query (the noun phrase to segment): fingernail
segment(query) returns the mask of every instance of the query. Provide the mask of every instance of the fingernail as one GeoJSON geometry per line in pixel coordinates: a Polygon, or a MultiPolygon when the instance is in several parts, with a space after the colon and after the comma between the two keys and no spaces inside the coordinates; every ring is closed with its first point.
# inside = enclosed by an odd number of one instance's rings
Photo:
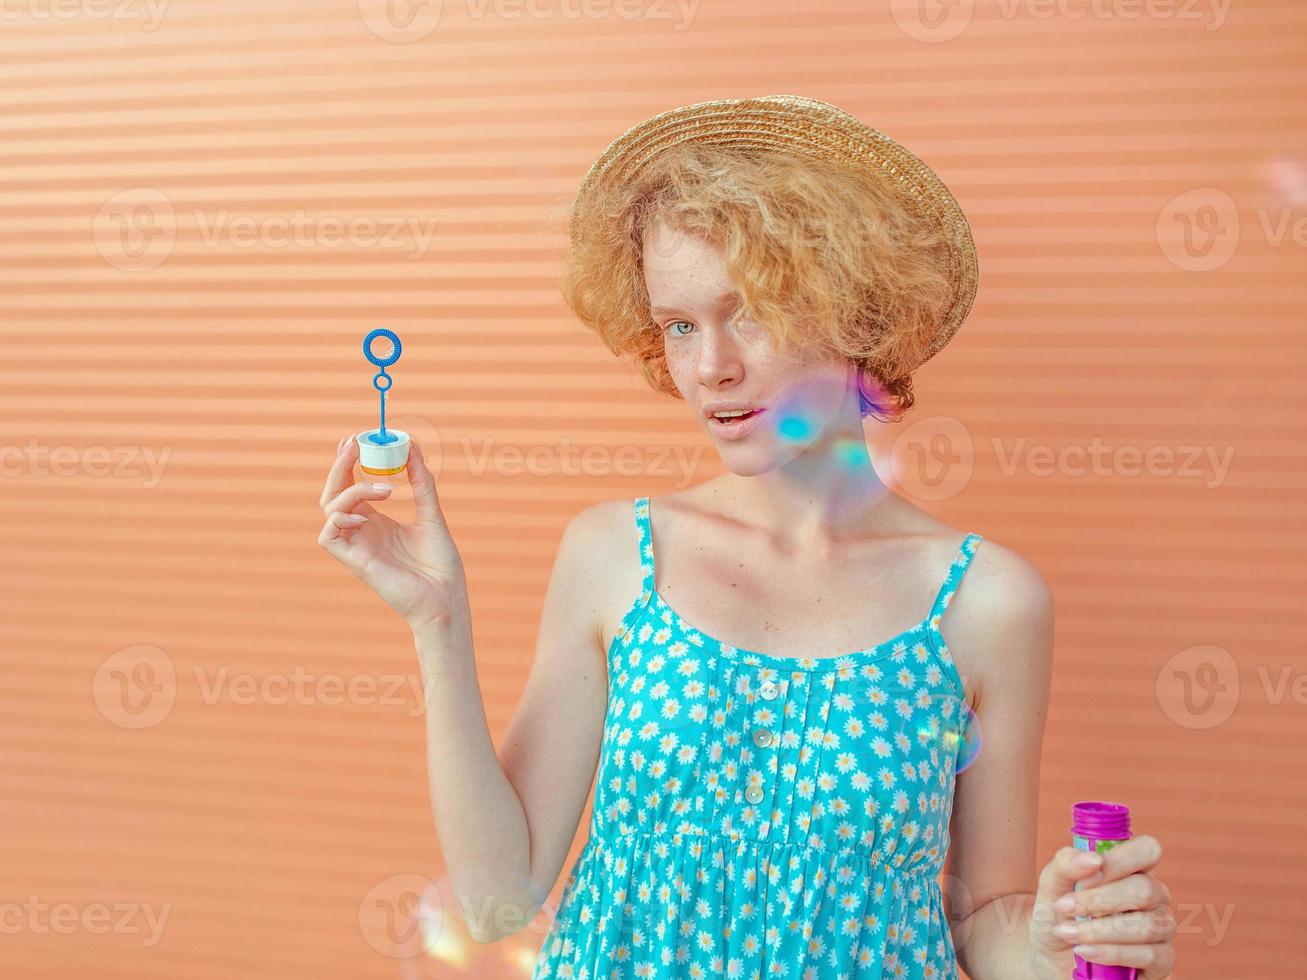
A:
{"type": "Polygon", "coordinates": [[[1075,908],[1076,900],[1074,895],[1067,895],[1060,898],[1053,903],[1054,909],[1061,912],[1068,912],[1075,908]]]}
{"type": "Polygon", "coordinates": [[[1071,939],[1078,935],[1078,927],[1076,923],[1072,922],[1065,922],[1057,924],[1053,927],[1053,931],[1062,938],[1071,939]]]}
{"type": "Polygon", "coordinates": [[[379,492],[388,492],[393,490],[393,486],[385,483],[372,483],[372,489],[379,492]]]}
{"type": "Polygon", "coordinates": [[[1086,853],[1078,855],[1075,862],[1077,867],[1082,870],[1087,870],[1091,868],[1101,868],[1103,861],[1102,855],[1095,853],[1086,853]]]}
{"type": "Polygon", "coordinates": [[[1102,873],[1096,873],[1096,874],[1081,881],[1080,884],[1081,888],[1087,888],[1092,887],[1100,883],[1105,879],[1102,873]]]}
{"type": "Polygon", "coordinates": [[[1097,955],[1101,952],[1101,948],[1094,945],[1077,945],[1072,947],[1074,953],[1084,958],[1089,959],[1097,955]]]}
{"type": "Polygon", "coordinates": [[[354,514],[348,514],[343,518],[346,520],[353,523],[361,523],[367,520],[366,515],[354,514]]]}

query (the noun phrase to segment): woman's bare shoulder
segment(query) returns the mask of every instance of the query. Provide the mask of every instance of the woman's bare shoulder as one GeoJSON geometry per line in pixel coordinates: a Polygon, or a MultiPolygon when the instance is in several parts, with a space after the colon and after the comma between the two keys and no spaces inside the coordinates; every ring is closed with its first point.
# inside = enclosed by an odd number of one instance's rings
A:
{"type": "Polygon", "coordinates": [[[1011,671],[1042,671],[1051,653],[1053,598],[1050,586],[1033,561],[965,521],[960,526],[947,523],[909,501],[896,497],[885,517],[886,533],[921,538],[920,568],[938,584],[940,569],[948,569],[969,533],[981,538],[940,624],[961,671],[971,677],[979,696],[986,689],[1005,682],[1011,671]]]}
{"type": "Polygon", "coordinates": [[[959,591],[957,619],[971,619],[974,625],[992,628],[1001,633],[1004,629],[1034,622],[1051,615],[1052,589],[1034,562],[1017,551],[974,528],[957,529],[959,539],[970,533],[976,533],[980,538],[963,581],[968,593],[968,601],[962,606],[962,587],[959,591]]]}
{"type": "Polygon", "coordinates": [[[584,555],[588,574],[591,578],[602,579],[630,563],[629,559],[634,558],[638,564],[639,533],[635,519],[635,498],[627,498],[595,502],[573,514],[562,536],[578,553],[584,555]]]}
{"type": "Polygon", "coordinates": [[[1010,689],[1015,679],[1046,677],[1052,667],[1054,604],[1051,586],[1035,564],[1015,550],[977,531],[982,536],[969,566],[948,607],[943,628],[953,653],[964,670],[969,667],[975,676],[981,699],[987,690],[1010,689]]]}
{"type": "Polygon", "coordinates": [[[564,533],[564,548],[575,557],[578,567],[575,573],[583,580],[586,593],[591,597],[590,607],[596,610],[597,626],[602,645],[606,649],[626,609],[642,589],[643,578],[639,550],[639,533],[635,517],[635,497],[600,501],[586,506],[572,517],[564,533]]]}
{"type": "Polygon", "coordinates": [[[906,534],[922,534],[942,550],[958,549],[968,534],[976,533],[980,539],[958,591],[956,601],[950,605],[950,620],[968,620],[962,628],[970,626],[1001,630],[1022,623],[1028,624],[1049,614],[1051,609],[1051,590],[1036,565],[1017,551],[988,536],[983,530],[966,523],[958,527],[942,521],[908,501],[900,499],[901,509],[898,518],[906,534]]]}

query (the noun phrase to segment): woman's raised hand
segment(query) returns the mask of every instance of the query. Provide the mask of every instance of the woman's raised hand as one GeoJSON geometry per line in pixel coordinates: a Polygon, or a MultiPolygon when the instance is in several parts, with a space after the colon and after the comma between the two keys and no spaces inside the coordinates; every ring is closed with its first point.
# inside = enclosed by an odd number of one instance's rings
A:
{"type": "Polygon", "coordinates": [[[393,489],[381,478],[355,483],[353,476],[358,446],[353,433],[341,439],[320,499],[326,518],[317,542],[393,607],[416,632],[424,626],[448,624],[453,617],[467,614],[466,581],[462,562],[440,509],[435,482],[416,440],[411,441],[406,470],[414,495],[416,510],[413,524],[403,525],[376,510],[369,501],[385,500],[393,489]]]}

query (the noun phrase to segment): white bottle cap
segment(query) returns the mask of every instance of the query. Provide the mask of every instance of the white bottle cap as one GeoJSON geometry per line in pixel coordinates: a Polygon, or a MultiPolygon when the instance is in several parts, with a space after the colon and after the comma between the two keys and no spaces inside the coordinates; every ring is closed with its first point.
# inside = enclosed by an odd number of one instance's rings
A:
{"type": "Polygon", "coordinates": [[[373,475],[391,475],[405,471],[408,456],[410,440],[408,433],[395,429],[387,429],[387,435],[397,437],[392,441],[383,444],[372,441],[372,437],[379,434],[380,429],[373,429],[358,434],[356,438],[359,450],[359,464],[363,472],[373,475]]]}

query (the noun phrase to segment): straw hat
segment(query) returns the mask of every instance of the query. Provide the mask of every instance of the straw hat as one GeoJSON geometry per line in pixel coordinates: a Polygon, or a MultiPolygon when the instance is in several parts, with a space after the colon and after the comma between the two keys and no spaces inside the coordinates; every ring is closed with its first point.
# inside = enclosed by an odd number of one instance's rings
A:
{"type": "Polygon", "coordinates": [[[974,241],[963,211],[938,176],[907,148],[832,104],[801,96],[777,95],[701,102],[660,113],[624,132],[597,158],[582,181],[573,210],[574,216],[584,195],[601,181],[623,181],[665,148],[693,141],[725,146],[781,150],[844,162],[854,167],[874,168],[901,188],[904,202],[925,220],[942,227],[950,252],[950,268],[955,287],[953,304],[925,358],[933,356],[953,337],[970,311],[977,287],[978,265],[974,241]]]}

